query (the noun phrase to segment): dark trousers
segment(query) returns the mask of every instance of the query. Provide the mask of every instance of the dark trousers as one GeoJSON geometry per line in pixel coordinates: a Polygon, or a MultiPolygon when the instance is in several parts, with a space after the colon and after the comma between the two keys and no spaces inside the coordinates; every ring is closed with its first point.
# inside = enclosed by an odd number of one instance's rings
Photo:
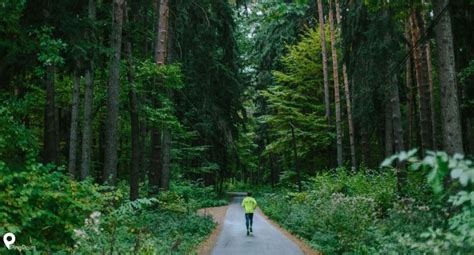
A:
{"type": "Polygon", "coordinates": [[[247,229],[249,229],[249,227],[252,228],[253,222],[253,213],[245,213],[246,225],[247,229]]]}

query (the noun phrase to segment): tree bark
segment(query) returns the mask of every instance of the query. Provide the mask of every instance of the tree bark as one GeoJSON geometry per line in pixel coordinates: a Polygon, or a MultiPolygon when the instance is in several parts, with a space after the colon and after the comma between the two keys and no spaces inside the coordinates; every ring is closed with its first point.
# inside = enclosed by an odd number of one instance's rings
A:
{"type": "Polygon", "coordinates": [[[85,84],[84,107],[84,118],[83,122],[82,143],[82,151],[81,180],[83,180],[89,177],[91,164],[92,146],[92,118],[93,96],[94,74],[93,65],[92,61],[90,64],[90,68],[87,69],[85,75],[85,84]]]}
{"type": "MultiPolygon", "coordinates": [[[[169,33],[169,4],[168,0],[160,0],[160,18],[159,35],[160,33],[158,48],[158,58],[157,65],[164,65],[168,62],[172,62],[172,55],[170,50],[171,44],[171,37],[169,33]]],[[[172,138],[171,130],[166,124],[163,125],[162,150],[162,157],[161,184],[160,182],[161,188],[165,191],[169,189],[170,173],[171,150],[172,138]]],[[[173,96],[170,89],[167,89],[166,93],[171,100],[173,96]]]]}
{"type": "Polygon", "coordinates": [[[73,87],[72,96],[71,119],[70,133],[69,144],[69,159],[68,170],[70,178],[74,179],[76,174],[77,152],[77,142],[79,121],[78,117],[79,113],[80,95],[80,77],[77,71],[73,75],[73,87]]]}
{"type": "MultiPolygon", "coordinates": [[[[391,104],[392,116],[393,139],[393,143],[396,153],[399,153],[404,150],[404,145],[403,130],[401,120],[401,116],[399,96],[398,83],[398,77],[396,73],[391,77],[390,88],[390,93],[391,97],[390,100],[391,104]]],[[[398,162],[397,169],[397,189],[399,194],[403,194],[403,188],[405,185],[407,176],[405,163],[401,162],[398,162]]]]}
{"type": "MultiPolygon", "coordinates": [[[[156,194],[160,187],[161,177],[160,173],[162,168],[161,163],[161,134],[156,124],[153,124],[151,130],[151,164],[148,170],[149,188],[149,194],[151,195],[156,194]]],[[[158,48],[160,37],[159,29],[160,25],[160,0],[154,0],[153,5],[156,16],[154,25],[155,29],[155,33],[153,53],[155,63],[158,64],[159,49],[158,48]]],[[[155,96],[153,96],[151,100],[154,108],[158,108],[159,104],[155,96]]]]}
{"type": "Polygon", "coordinates": [[[436,118],[436,111],[435,104],[434,91],[434,87],[432,73],[432,69],[431,48],[429,40],[426,44],[426,59],[427,63],[428,79],[429,86],[430,102],[431,116],[430,114],[431,119],[432,129],[432,137],[433,149],[437,149],[438,148],[437,143],[437,139],[436,118]]]}
{"type": "Polygon", "coordinates": [[[412,36],[413,50],[415,64],[416,76],[419,98],[420,129],[421,139],[421,149],[423,154],[427,150],[433,149],[433,144],[431,116],[431,110],[430,95],[428,79],[428,73],[426,59],[425,43],[418,43],[420,39],[423,28],[422,20],[420,19],[420,15],[418,11],[413,11],[411,15],[412,36]]]}
{"type": "MultiPolygon", "coordinates": [[[[131,125],[131,161],[130,184],[130,200],[132,201],[138,199],[139,195],[140,165],[140,129],[139,122],[138,99],[135,87],[134,78],[134,68],[132,54],[131,34],[127,30],[127,37],[125,45],[125,53],[127,61],[127,77],[130,88],[129,89],[129,97],[130,109],[129,109],[131,125]]],[[[125,2],[125,20],[126,24],[129,24],[129,18],[128,13],[127,2],[125,2]]]]}
{"type": "Polygon", "coordinates": [[[329,13],[330,33],[331,47],[333,67],[333,72],[334,86],[335,96],[336,118],[336,122],[337,144],[337,160],[338,166],[342,166],[343,162],[343,148],[342,144],[341,111],[340,103],[339,80],[337,55],[335,41],[335,30],[333,13],[332,6],[332,0],[329,0],[329,13]]]}
{"type": "Polygon", "coordinates": [[[44,139],[43,143],[44,149],[43,155],[44,154],[43,160],[45,164],[52,163],[58,163],[57,156],[58,158],[58,139],[57,120],[55,102],[55,67],[51,65],[46,67],[46,104],[45,108],[44,131],[44,139]]]}
{"type": "Polygon", "coordinates": [[[326,36],[325,30],[323,9],[322,0],[318,0],[317,4],[318,6],[319,25],[321,45],[322,62],[323,68],[323,74],[324,92],[325,112],[327,120],[329,125],[331,124],[331,115],[330,96],[329,87],[328,68],[328,64],[326,36]]]}
{"type": "Polygon", "coordinates": [[[106,139],[106,143],[104,165],[104,182],[110,185],[115,185],[117,176],[118,152],[119,104],[120,82],[120,70],[121,48],[122,39],[123,17],[123,12],[124,0],[113,0],[113,18],[111,40],[111,48],[114,50],[110,60],[109,78],[107,94],[107,106],[106,139]]]}
{"type": "MultiPolygon", "coordinates": [[[[95,53],[92,52],[90,58],[89,65],[85,72],[85,84],[84,107],[84,115],[82,137],[82,150],[81,157],[82,155],[81,172],[81,180],[85,179],[89,176],[91,164],[92,146],[92,119],[93,97],[94,75],[94,63],[95,53]]],[[[94,22],[96,17],[96,7],[95,0],[89,0],[88,9],[88,17],[90,22],[94,22]]],[[[94,33],[91,28],[90,34],[91,36],[90,40],[94,43],[95,39],[94,33]]]]}
{"type": "MultiPolygon", "coordinates": [[[[412,59],[410,56],[409,58],[406,62],[406,69],[405,73],[406,77],[406,85],[407,91],[406,95],[407,99],[407,127],[408,131],[407,138],[407,147],[411,149],[413,138],[413,130],[414,102],[413,91],[412,64],[412,59]]],[[[407,25],[405,35],[407,39],[412,37],[411,36],[410,27],[411,26],[407,25]]],[[[408,45],[406,45],[406,48],[407,52],[410,50],[408,45]]]]}
{"type": "Polygon", "coordinates": [[[384,116],[385,114],[385,144],[385,157],[389,157],[394,154],[393,153],[393,137],[392,116],[392,111],[391,102],[388,100],[386,100],[385,105],[385,111],[384,116]]]}
{"type": "Polygon", "coordinates": [[[459,153],[464,154],[462,137],[461,120],[461,116],[459,108],[458,91],[456,77],[452,28],[449,10],[441,14],[442,11],[448,3],[448,0],[433,0],[435,16],[442,15],[438,25],[435,27],[437,47],[439,62],[439,75],[441,94],[442,123],[443,141],[443,149],[449,154],[459,153]]]}

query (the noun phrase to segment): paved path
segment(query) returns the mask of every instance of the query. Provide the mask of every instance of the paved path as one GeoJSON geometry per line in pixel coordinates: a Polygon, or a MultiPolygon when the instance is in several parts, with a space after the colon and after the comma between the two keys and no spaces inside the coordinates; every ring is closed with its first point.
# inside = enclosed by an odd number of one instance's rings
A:
{"type": "Polygon", "coordinates": [[[212,252],[213,255],[249,255],[254,254],[263,255],[267,254],[272,255],[297,255],[304,254],[295,243],[290,240],[268,222],[257,211],[254,215],[253,224],[254,235],[246,236],[245,218],[243,209],[241,205],[243,197],[239,196],[234,198],[227,211],[222,231],[219,236],[215,246],[212,252]]]}

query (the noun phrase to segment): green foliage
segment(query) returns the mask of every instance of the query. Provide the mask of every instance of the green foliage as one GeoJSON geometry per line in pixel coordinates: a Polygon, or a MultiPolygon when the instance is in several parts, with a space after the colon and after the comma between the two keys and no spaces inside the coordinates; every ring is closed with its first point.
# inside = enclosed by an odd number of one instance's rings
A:
{"type": "Polygon", "coordinates": [[[94,184],[89,181],[81,182],[71,181],[64,173],[64,169],[50,165],[46,166],[36,163],[28,164],[24,170],[10,170],[4,162],[0,161],[0,187],[3,191],[0,195],[0,233],[11,232],[15,234],[19,244],[35,247],[37,251],[60,251],[84,254],[99,253],[103,251],[113,251],[113,254],[122,253],[160,254],[167,253],[187,253],[213,230],[214,224],[211,218],[195,215],[195,209],[203,207],[224,205],[228,201],[220,200],[212,188],[197,183],[187,182],[174,183],[170,192],[161,192],[157,198],[141,199],[131,202],[126,200],[128,187],[122,183],[116,190],[94,184]]]}
{"type": "Polygon", "coordinates": [[[331,145],[334,135],[332,131],[327,124],[324,111],[323,92],[323,88],[319,32],[317,29],[309,29],[302,37],[300,42],[295,45],[288,46],[288,54],[281,58],[284,67],[284,71],[276,71],[273,73],[277,84],[261,92],[261,94],[268,104],[269,114],[261,116],[259,120],[270,127],[268,131],[272,138],[272,142],[267,145],[265,153],[274,152],[272,153],[282,154],[288,151],[292,146],[292,142],[290,133],[291,125],[295,125],[295,133],[299,157],[302,162],[310,162],[312,157],[316,151],[324,151],[331,145]]]}
{"type": "Polygon", "coordinates": [[[387,166],[396,161],[408,161],[410,170],[404,198],[397,195],[395,173],[384,167],[381,171],[362,170],[354,174],[342,168],[332,172],[319,174],[306,183],[306,191],[298,193],[281,190],[273,194],[262,192],[259,203],[264,211],[291,231],[307,240],[315,249],[328,254],[338,254],[342,253],[355,254],[469,254],[473,252],[474,228],[474,205],[473,178],[474,168],[472,162],[460,155],[449,156],[443,152],[430,152],[422,159],[416,158],[416,150],[397,154],[384,161],[382,165],[387,166]],[[420,180],[420,172],[423,173],[424,178],[420,180]],[[422,185],[423,180],[428,185],[422,185]],[[427,192],[431,189],[433,193],[427,192]]]}
{"type": "Polygon", "coordinates": [[[37,33],[38,35],[40,51],[38,55],[38,60],[45,66],[61,65],[64,64],[65,59],[61,56],[61,52],[68,46],[60,39],[53,39],[52,33],[54,28],[48,27],[42,27],[37,33]]]}
{"type": "Polygon", "coordinates": [[[21,16],[21,14],[26,4],[26,0],[2,0],[0,7],[0,31],[8,33],[9,32],[18,32],[17,29],[18,29],[17,24],[21,16]]]}
{"type": "Polygon", "coordinates": [[[420,234],[416,235],[405,235],[402,240],[406,246],[424,253],[428,252],[437,254],[450,253],[472,253],[474,250],[473,239],[474,241],[474,193],[473,189],[474,179],[474,166],[471,160],[465,159],[463,155],[457,154],[453,156],[449,156],[444,152],[427,152],[423,159],[419,159],[416,155],[416,149],[408,153],[403,152],[385,161],[383,165],[389,165],[393,160],[405,161],[409,162],[411,169],[426,172],[427,181],[431,186],[435,193],[442,197],[449,196],[448,201],[443,200],[440,205],[449,216],[447,220],[447,227],[434,225],[420,234]],[[450,177],[451,181],[445,182],[450,177]]]}
{"type": "Polygon", "coordinates": [[[281,223],[294,233],[308,240],[315,249],[328,254],[350,252],[367,252],[366,243],[372,239],[372,227],[381,213],[381,206],[391,206],[395,199],[395,179],[393,174],[384,173],[380,174],[370,172],[366,173],[360,172],[354,175],[349,175],[345,169],[340,169],[332,174],[328,173],[317,175],[307,184],[307,191],[300,193],[288,193],[284,190],[273,195],[263,195],[263,201],[259,203],[267,214],[281,223]]]}
{"type": "Polygon", "coordinates": [[[182,199],[183,205],[190,209],[192,212],[196,209],[208,207],[212,207],[226,205],[228,202],[217,194],[212,186],[205,186],[200,182],[192,181],[181,180],[172,183],[170,190],[178,195],[182,199]]]}
{"type": "Polygon", "coordinates": [[[214,228],[214,224],[211,218],[198,216],[194,213],[190,214],[176,211],[174,205],[177,201],[170,202],[154,199],[140,199],[132,202],[126,202],[116,209],[105,215],[97,211],[92,213],[86,221],[82,228],[74,230],[76,243],[72,251],[76,254],[85,254],[102,253],[105,251],[115,254],[127,254],[131,253],[140,254],[178,254],[189,253],[193,247],[205,238],[214,228]]]}
{"type": "Polygon", "coordinates": [[[33,159],[38,153],[37,139],[34,133],[31,129],[26,128],[24,124],[18,122],[16,118],[23,115],[22,111],[31,107],[29,100],[18,100],[12,101],[8,100],[6,96],[1,95],[0,99],[4,103],[0,107],[0,160],[4,160],[7,165],[22,165],[28,159],[33,159]]]}
{"type": "Polygon", "coordinates": [[[72,235],[73,229],[81,225],[84,216],[95,210],[99,209],[103,197],[99,192],[99,186],[86,182],[79,183],[69,180],[64,173],[64,169],[55,167],[50,165],[46,166],[33,162],[29,162],[24,169],[9,169],[4,162],[0,161],[0,204],[0,233],[11,232],[17,236],[17,243],[34,246],[39,250],[61,250],[73,244],[72,235]]]}
{"type": "Polygon", "coordinates": [[[179,89],[184,87],[181,66],[178,64],[162,65],[158,65],[149,60],[145,60],[139,64],[136,71],[138,80],[142,83],[149,83],[155,86],[154,88],[157,92],[161,90],[156,90],[156,84],[161,88],[166,88],[179,89]]]}

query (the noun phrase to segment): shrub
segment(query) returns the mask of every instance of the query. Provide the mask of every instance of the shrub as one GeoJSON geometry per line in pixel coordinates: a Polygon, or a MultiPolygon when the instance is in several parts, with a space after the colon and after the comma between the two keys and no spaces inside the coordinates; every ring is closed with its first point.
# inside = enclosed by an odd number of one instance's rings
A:
{"type": "Polygon", "coordinates": [[[79,183],[71,181],[62,173],[63,169],[50,165],[46,166],[36,163],[29,163],[25,170],[11,170],[0,160],[0,208],[0,233],[11,232],[17,236],[17,243],[33,246],[40,250],[60,250],[73,244],[72,234],[74,229],[82,224],[84,217],[93,211],[99,209],[103,198],[99,191],[99,186],[87,182],[79,183]]]}
{"type": "Polygon", "coordinates": [[[211,218],[199,216],[193,213],[179,213],[175,211],[157,207],[159,205],[164,205],[156,199],[141,199],[131,202],[127,202],[122,205],[108,214],[103,215],[99,212],[93,212],[86,221],[83,227],[75,230],[75,234],[76,244],[72,252],[76,254],[94,254],[107,252],[113,254],[182,254],[187,253],[197,244],[211,232],[214,227],[214,223],[211,218]]]}
{"type": "Polygon", "coordinates": [[[207,207],[211,207],[220,206],[228,204],[228,201],[220,197],[215,191],[212,186],[204,186],[204,184],[200,182],[194,181],[179,180],[172,183],[170,191],[173,192],[183,200],[183,205],[187,207],[191,210],[207,207]]]}

